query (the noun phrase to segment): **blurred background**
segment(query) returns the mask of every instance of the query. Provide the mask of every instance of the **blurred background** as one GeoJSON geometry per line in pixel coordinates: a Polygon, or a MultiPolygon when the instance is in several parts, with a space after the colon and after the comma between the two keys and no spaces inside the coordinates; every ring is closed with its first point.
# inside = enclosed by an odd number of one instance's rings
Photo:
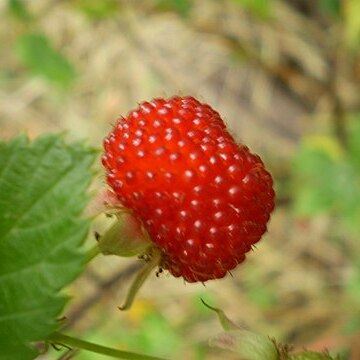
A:
{"type": "MultiPolygon", "coordinates": [[[[98,257],[69,291],[73,301],[65,312],[67,333],[106,345],[173,359],[237,359],[235,354],[208,346],[208,339],[222,331],[216,315],[201,304],[200,297],[212,305],[223,309],[235,323],[299,348],[319,350],[326,348],[341,353],[344,359],[360,360],[360,53],[360,0],[133,0],[0,0],[0,137],[5,139],[24,132],[32,138],[47,132],[67,132],[68,138],[84,138],[98,149],[116,117],[125,114],[143,100],[174,95],[192,95],[209,104],[220,112],[235,137],[261,156],[274,177],[277,191],[277,207],[272,217],[268,232],[245,263],[224,280],[189,285],[164,273],[158,278],[154,275],[143,288],[132,310],[122,313],[116,307],[122,303],[132,278],[141,264],[135,259],[98,257]]],[[[43,359],[101,359],[100,355],[51,350],[43,359]]],[[[101,167],[97,164],[98,173],[94,189],[103,188],[104,182],[101,167]]],[[[97,219],[93,231],[101,230],[107,220],[97,219]]]]}

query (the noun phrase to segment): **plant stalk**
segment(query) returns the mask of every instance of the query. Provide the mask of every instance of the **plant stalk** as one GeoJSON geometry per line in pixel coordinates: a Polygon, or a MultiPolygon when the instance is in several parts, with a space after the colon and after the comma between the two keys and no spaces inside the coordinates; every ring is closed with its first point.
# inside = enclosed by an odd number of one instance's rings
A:
{"type": "Polygon", "coordinates": [[[88,351],[108,356],[119,359],[132,360],[166,360],[162,358],[145,355],[115,349],[103,346],[93,343],[76,338],[57,332],[55,332],[46,339],[52,343],[69,347],[88,351]]]}
{"type": "Polygon", "coordinates": [[[120,310],[128,310],[131,306],[134,300],[137,293],[154,268],[159,265],[161,258],[161,254],[160,250],[154,247],[152,250],[151,259],[138,273],[133,282],[127,294],[125,302],[123,306],[119,307],[120,310]]]}

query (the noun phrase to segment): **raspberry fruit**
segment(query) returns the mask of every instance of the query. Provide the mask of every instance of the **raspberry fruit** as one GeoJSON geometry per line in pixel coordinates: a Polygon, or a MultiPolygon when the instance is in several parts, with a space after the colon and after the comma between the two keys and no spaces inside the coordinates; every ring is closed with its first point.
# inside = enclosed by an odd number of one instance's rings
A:
{"type": "Polygon", "coordinates": [[[107,181],[124,207],[130,209],[135,217],[140,220],[149,235],[151,240],[162,253],[161,266],[177,277],[181,276],[188,282],[204,281],[223,277],[245,259],[245,255],[264,233],[274,205],[273,177],[265,170],[262,160],[256,155],[252,154],[246,146],[237,144],[227,130],[219,114],[208,105],[201,103],[193,97],[173,97],[167,100],[161,99],[141,103],[137,109],[130,112],[126,118],[120,118],[110,134],[104,140],[104,153],[102,161],[107,171],[107,181]]]}

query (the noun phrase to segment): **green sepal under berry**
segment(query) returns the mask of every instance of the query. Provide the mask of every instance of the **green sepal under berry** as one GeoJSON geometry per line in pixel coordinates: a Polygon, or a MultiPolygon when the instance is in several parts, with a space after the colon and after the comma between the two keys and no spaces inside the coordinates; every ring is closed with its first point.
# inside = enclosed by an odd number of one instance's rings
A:
{"type": "Polygon", "coordinates": [[[58,292],[73,280],[83,269],[86,257],[80,248],[87,235],[90,222],[81,215],[88,201],[87,188],[92,177],[91,165],[95,157],[95,151],[80,143],[66,144],[62,135],[47,135],[30,142],[26,136],[20,136],[8,141],[0,141],[0,306],[0,319],[1,359],[33,359],[39,354],[33,343],[43,340],[58,328],[59,324],[56,320],[60,315],[67,299],[58,292]]]}
{"type": "Polygon", "coordinates": [[[114,223],[110,227],[103,235],[100,235],[98,242],[100,252],[104,255],[114,255],[122,257],[129,257],[144,254],[146,251],[152,244],[146,232],[141,225],[132,215],[125,212],[119,212],[114,223]]]}

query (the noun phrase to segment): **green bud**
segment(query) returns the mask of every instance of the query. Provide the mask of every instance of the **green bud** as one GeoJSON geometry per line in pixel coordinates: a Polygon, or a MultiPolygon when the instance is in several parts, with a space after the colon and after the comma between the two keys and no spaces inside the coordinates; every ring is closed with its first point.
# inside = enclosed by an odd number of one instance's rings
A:
{"type": "Polygon", "coordinates": [[[248,360],[279,360],[278,351],[274,342],[265,336],[243,329],[239,329],[237,330],[233,330],[221,333],[215,337],[211,338],[209,342],[211,346],[215,346],[224,349],[233,351],[240,355],[241,359],[248,360]]]}
{"type": "Polygon", "coordinates": [[[334,358],[326,351],[321,353],[310,351],[304,351],[304,352],[293,355],[290,356],[289,360],[335,360],[339,358],[334,358]]]}

